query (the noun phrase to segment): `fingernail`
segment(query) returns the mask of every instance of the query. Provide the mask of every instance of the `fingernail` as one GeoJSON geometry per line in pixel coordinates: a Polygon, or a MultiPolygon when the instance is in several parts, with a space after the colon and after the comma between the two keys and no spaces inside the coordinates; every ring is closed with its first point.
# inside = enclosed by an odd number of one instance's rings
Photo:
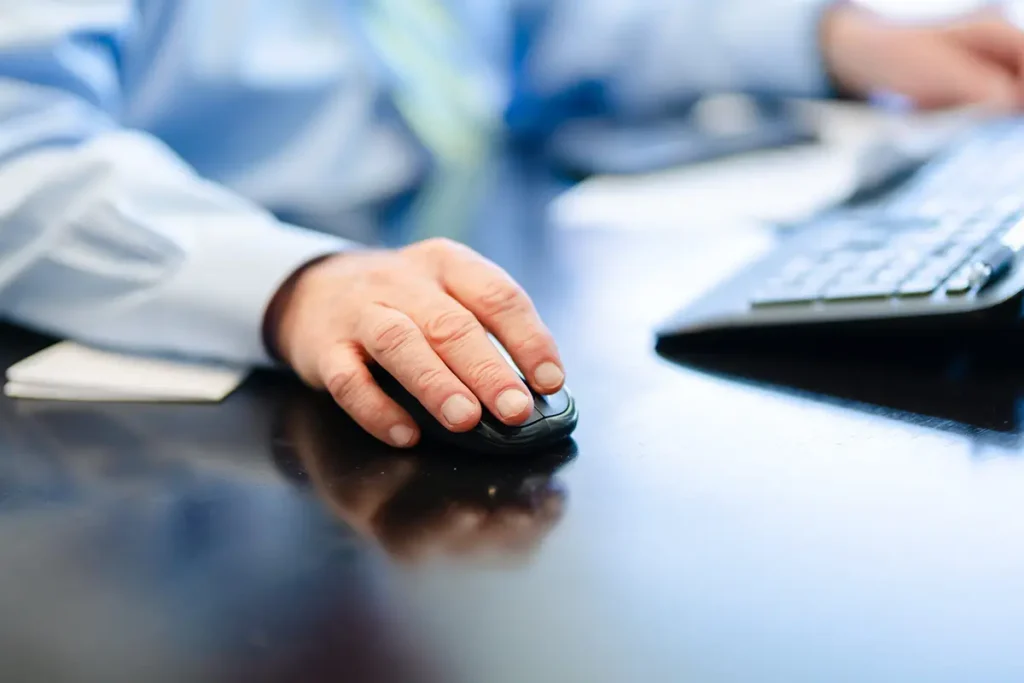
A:
{"type": "Polygon", "coordinates": [[[496,406],[501,417],[505,419],[511,419],[523,413],[528,407],[530,403],[530,398],[524,392],[517,390],[511,389],[503,392],[499,395],[496,401],[496,406]]]}
{"type": "Polygon", "coordinates": [[[564,379],[564,374],[558,366],[551,362],[544,362],[535,371],[534,378],[537,385],[547,388],[552,388],[559,387],[564,379]]]}
{"type": "Polygon", "coordinates": [[[389,433],[389,437],[393,445],[400,448],[409,446],[413,441],[415,437],[415,430],[405,425],[399,424],[390,428],[389,433]]]}
{"type": "Polygon", "coordinates": [[[446,421],[452,425],[459,425],[468,421],[474,416],[475,410],[475,406],[469,399],[462,395],[457,394],[446,400],[442,407],[442,413],[446,421]]]}

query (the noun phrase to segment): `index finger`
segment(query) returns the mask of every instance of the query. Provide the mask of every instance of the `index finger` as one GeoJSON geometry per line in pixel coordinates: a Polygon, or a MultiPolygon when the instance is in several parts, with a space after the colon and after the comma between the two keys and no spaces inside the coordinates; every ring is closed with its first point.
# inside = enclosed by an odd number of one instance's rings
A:
{"type": "Polygon", "coordinates": [[[442,271],[443,282],[449,293],[475,315],[505,348],[534,389],[543,394],[550,394],[560,390],[564,382],[564,368],[552,335],[544,324],[527,294],[503,269],[472,251],[459,249],[450,255],[451,262],[442,271]]]}

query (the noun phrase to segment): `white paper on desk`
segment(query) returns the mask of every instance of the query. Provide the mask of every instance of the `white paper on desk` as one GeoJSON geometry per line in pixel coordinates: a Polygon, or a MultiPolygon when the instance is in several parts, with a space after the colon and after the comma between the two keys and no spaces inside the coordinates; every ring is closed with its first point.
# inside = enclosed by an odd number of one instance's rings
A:
{"type": "Polygon", "coordinates": [[[76,401],[175,402],[219,402],[231,393],[245,378],[247,371],[243,369],[121,354],[92,348],[69,342],[62,342],[48,348],[10,367],[6,374],[5,394],[13,397],[76,401]]]}
{"type": "Polygon", "coordinates": [[[564,229],[610,229],[632,231],[668,230],[675,232],[704,231],[712,227],[761,222],[789,222],[811,214],[837,201],[849,192],[855,181],[857,150],[804,147],[798,149],[766,150],[714,162],[630,177],[596,177],[586,181],[556,199],[549,209],[552,223],[564,229]]]}

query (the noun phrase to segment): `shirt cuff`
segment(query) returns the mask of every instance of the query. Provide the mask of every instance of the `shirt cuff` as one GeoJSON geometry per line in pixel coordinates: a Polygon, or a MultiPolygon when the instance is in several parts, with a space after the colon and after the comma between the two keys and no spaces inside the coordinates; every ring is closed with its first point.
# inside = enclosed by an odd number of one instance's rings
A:
{"type": "Polygon", "coordinates": [[[357,248],[353,242],[267,219],[254,225],[251,218],[234,221],[219,218],[216,225],[203,232],[202,245],[196,245],[177,273],[163,300],[171,317],[183,310],[188,310],[187,320],[203,333],[203,346],[214,358],[245,365],[266,366],[278,365],[264,346],[263,323],[266,310],[277,291],[299,268],[320,257],[357,248]]]}
{"type": "Polygon", "coordinates": [[[822,49],[822,20],[838,0],[702,0],[698,2],[670,2],[656,3],[664,10],[644,16],[631,30],[632,59],[622,60],[608,96],[619,110],[662,113],[673,104],[689,104],[703,94],[728,92],[777,97],[827,97],[832,90],[822,49]]]}

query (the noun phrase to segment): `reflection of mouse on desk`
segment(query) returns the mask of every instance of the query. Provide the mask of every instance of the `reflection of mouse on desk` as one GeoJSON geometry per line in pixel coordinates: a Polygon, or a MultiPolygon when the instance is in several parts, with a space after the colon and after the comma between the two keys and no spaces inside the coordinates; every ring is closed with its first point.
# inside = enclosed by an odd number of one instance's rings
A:
{"type": "Polygon", "coordinates": [[[567,439],[576,427],[578,418],[574,399],[566,388],[550,396],[541,395],[531,390],[534,402],[533,414],[522,424],[515,426],[506,425],[485,409],[480,423],[470,431],[463,433],[453,433],[440,424],[402,385],[380,366],[374,366],[372,370],[374,377],[383,390],[411,415],[429,437],[457,448],[492,455],[511,455],[532,453],[567,439]]]}

